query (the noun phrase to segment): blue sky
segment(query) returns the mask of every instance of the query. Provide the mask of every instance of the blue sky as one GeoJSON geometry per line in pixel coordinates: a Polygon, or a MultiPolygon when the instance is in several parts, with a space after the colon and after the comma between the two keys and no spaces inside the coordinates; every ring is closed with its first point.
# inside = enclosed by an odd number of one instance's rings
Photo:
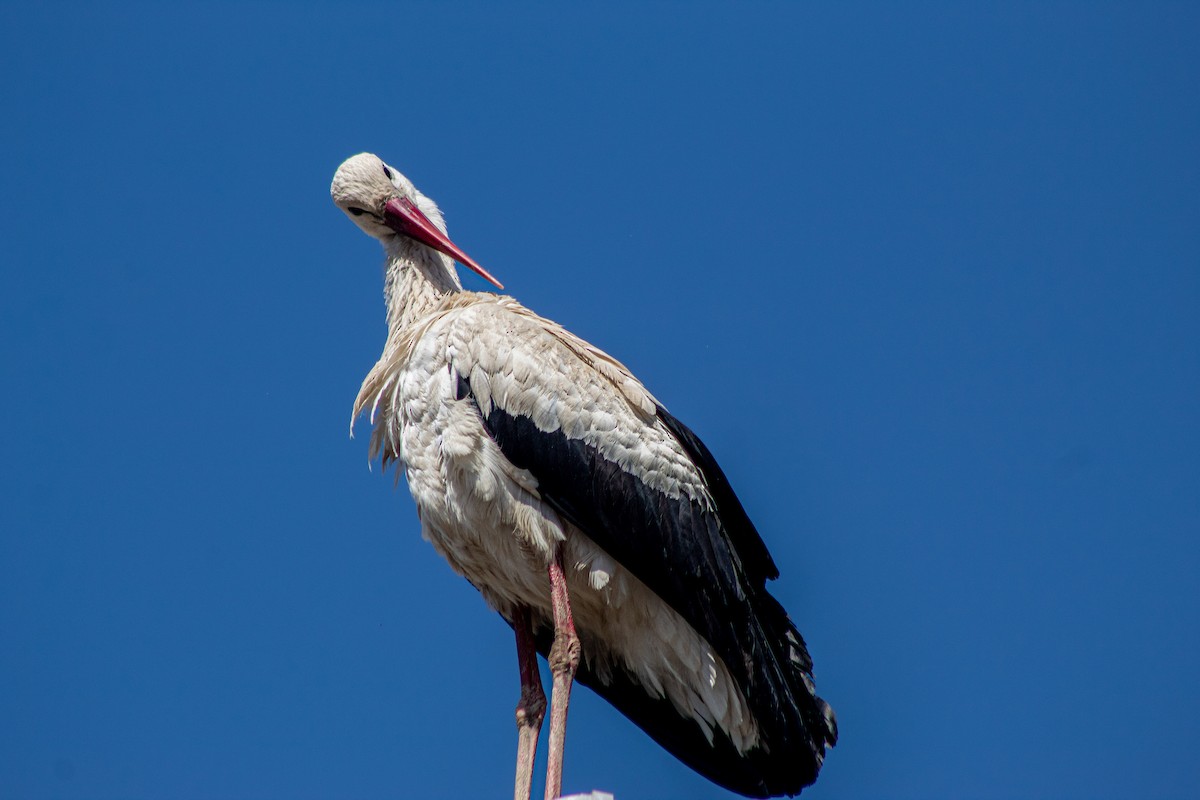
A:
{"type": "MultiPolygon", "coordinates": [[[[3,146],[0,451],[0,795],[27,798],[285,798],[506,796],[511,787],[517,672],[511,633],[421,539],[408,491],[366,464],[366,436],[346,438],[351,401],[384,341],[379,249],[328,202],[328,182],[341,159],[365,149],[379,153],[443,206],[454,238],[523,301],[622,358],[716,453],[784,572],[774,589],[811,643],[820,690],[838,712],[843,738],[808,798],[1185,798],[1199,786],[1200,534],[1200,15],[1193,4],[530,5],[187,4],[95,7],[8,3],[0,27],[0,142],[3,146]]],[[[584,689],[571,709],[565,788],[611,790],[620,799],[725,798],[584,689]]]]}

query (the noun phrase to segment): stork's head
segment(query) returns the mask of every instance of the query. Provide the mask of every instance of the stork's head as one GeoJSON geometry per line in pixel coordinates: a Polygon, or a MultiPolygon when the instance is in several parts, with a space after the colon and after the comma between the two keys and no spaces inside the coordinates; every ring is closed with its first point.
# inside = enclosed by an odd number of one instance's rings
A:
{"type": "Polygon", "coordinates": [[[436,204],[417,190],[406,177],[373,154],[362,153],[345,160],[335,174],[331,187],[332,199],[362,230],[381,241],[387,249],[398,237],[405,237],[442,253],[463,264],[499,288],[503,288],[499,282],[454,244],[445,233],[443,217],[436,204]]]}

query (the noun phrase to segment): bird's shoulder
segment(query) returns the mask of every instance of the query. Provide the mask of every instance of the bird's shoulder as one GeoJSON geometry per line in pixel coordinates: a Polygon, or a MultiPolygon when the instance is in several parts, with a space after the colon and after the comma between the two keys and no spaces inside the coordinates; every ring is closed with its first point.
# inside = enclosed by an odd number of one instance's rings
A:
{"type": "Polygon", "coordinates": [[[490,302],[477,302],[461,308],[461,315],[446,327],[446,344],[459,395],[474,402],[489,433],[511,449],[519,438],[522,453],[515,458],[544,480],[549,472],[563,470],[564,447],[582,446],[597,458],[632,469],[657,490],[707,498],[702,472],[689,451],[663,421],[656,400],[623,364],[593,345],[509,298],[498,297],[490,302]]]}
{"type": "Polygon", "coordinates": [[[459,299],[445,310],[441,326],[446,332],[451,360],[466,377],[489,383],[497,379],[509,378],[516,389],[535,390],[566,401],[570,400],[585,406],[599,403],[607,406],[606,398],[616,398],[644,423],[650,423],[656,415],[657,401],[626,366],[603,350],[569,331],[561,325],[536,313],[509,297],[487,293],[474,293],[473,297],[459,299]]]}

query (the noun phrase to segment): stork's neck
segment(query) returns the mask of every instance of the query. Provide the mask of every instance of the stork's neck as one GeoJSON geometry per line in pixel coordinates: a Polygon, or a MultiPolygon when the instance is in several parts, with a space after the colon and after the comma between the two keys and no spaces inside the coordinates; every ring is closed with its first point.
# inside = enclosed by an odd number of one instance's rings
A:
{"type": "Polygon", "coordinates": [[[387,303],[389,334],[395,334],[405,329],[417,320],[431,312],[445,295],[463,291],[453,264],[449,258],[409,239],[398,235],[393,242],[384,245],[387,256],[385,280],[385,299],[387,303]]]}

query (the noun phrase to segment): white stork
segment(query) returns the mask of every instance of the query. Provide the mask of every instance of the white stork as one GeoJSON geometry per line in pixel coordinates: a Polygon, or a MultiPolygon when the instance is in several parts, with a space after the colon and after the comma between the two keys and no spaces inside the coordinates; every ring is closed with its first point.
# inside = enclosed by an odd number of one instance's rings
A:
{"type": "Polygon", "coordinates": [[[516,800],[529,799],[535,753],[545,709],[536,652],[547,657],[553,677],[546,798],[559,797],[568,696],[575,678],[599,693],[680,760],[721,786],[754,798],[796,794],[816,779],[826,750],[838,739],[834,713],[814,692],[811,660],[802,637],[764,584],[779,574],[771,556],[710,452],[690,430],[667,412],[622,363],[502,294],[463,291],[453,260],[504,288],[448,239],[440,210],[404,176],[372,154],[359,154],[341,164],[331,184],[332,201],[384,247],[388,335],[382,356],[365,379],[354,406],[354,418],[369,408],[374,425],[370,456],[402,464],[427,539],[515,630],[520,677],[516,800]]]}

